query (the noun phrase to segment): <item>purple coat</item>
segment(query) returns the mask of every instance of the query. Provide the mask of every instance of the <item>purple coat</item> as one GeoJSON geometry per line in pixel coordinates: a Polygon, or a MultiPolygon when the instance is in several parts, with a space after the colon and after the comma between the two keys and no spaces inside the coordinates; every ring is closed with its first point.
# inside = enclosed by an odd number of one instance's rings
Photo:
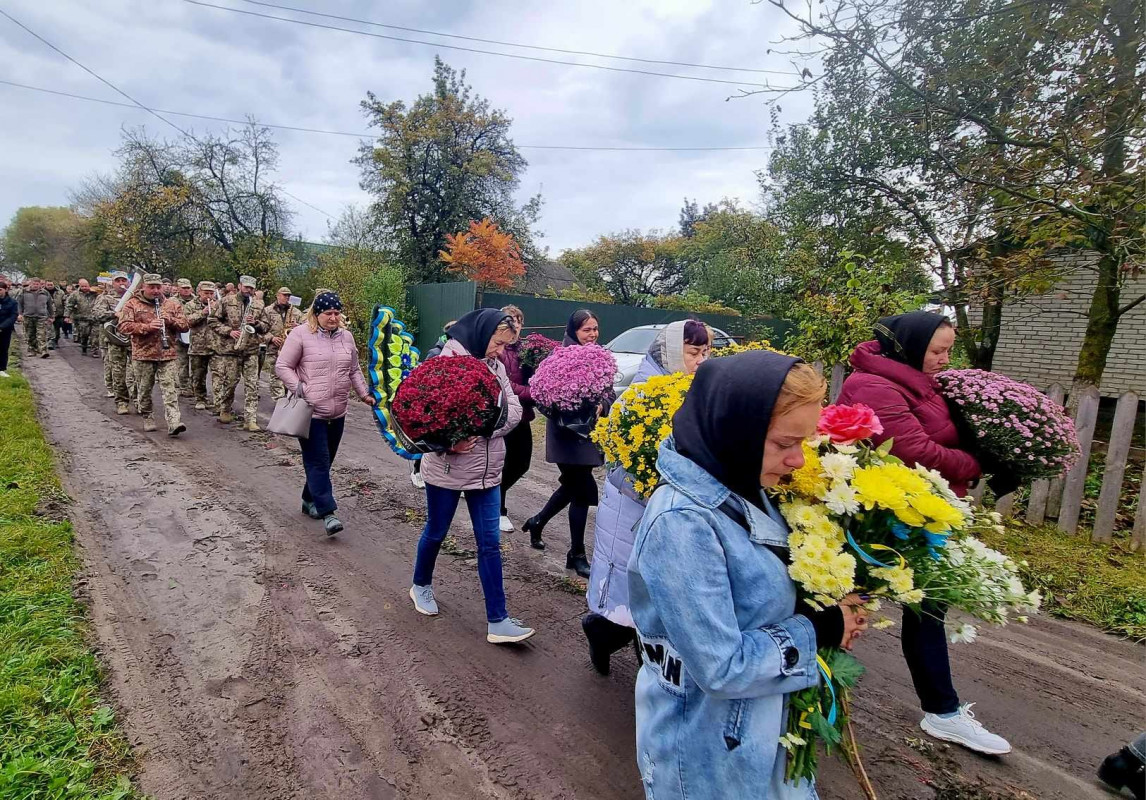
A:
{"type": "Polygon", "coordinates": [[[849,375],[836,402],[840,404],[862,403],[872,408],[882,423],[884,432],[873,440],[878,444],[890,438],[894,440],[891,453],[909,466],[917,464],[936,470],[949,482],[953,491],[961,497],[966,494],[969,483],[981,476],[980,466],[973,455],[960,448],[959,434],[946,403],[932,377],[906,364],[883,356],[877,341],[860,343],[849,359],[854,371],[849,375]]]}
{"type": "Polygon", "coordinates": [[[535,405],[532,400],[531,391],[528,385],[528,378],[525,374],[525,369],[520,360],[520,341],[506,347],[499,359],[504,367],[514,394],[518,397],[522,407],[522,413],[521,424],[528,424],[536,418],[535,405]]]}

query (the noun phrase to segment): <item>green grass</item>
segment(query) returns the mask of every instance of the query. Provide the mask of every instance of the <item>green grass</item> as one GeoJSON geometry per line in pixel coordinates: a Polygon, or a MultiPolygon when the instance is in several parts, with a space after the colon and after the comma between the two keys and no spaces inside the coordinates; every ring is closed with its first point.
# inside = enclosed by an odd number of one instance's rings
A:
{"type": "Polygon", "coordinates": [[[1025,584],[1039,588],[1047,598],[1043,609],[1052,615],[1088,623],[1106,631],[1140,642],[1146,641],[1146,556],[1129,551],[1126,537],[1116,537],[1111,545],[1093,543],[1085,536],[1071,536],[1051,526],[1030,526],[1016,520],[1009,520],[1004,534],[986,534],[982,537],[987,544],[1004,552],[1016,561],[1025,560],[1029,565],[1020,569],[1025,584]]]}
{"type": "Polygon", "coordinates": [[[85,611],[72,594],[72,579],[79,565],[73,553],[73,530],[61,511],[67,501],[54,470],[52,453],[35,418],[33,398],[27,383],[14,369],[12,379],[0,381],[0,800],[22,800],[99,798],[103,800],[138,797],[128,776],[134,767],[127,742],[116,724],[114,711],[101,698],[101,670],[85,639],[85,611]]]}

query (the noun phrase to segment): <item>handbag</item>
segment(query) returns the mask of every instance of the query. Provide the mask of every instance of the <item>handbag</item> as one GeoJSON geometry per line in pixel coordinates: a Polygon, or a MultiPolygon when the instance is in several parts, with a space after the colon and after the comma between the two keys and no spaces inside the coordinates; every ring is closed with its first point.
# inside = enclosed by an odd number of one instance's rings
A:
{"type": "Polygon", "coordinates": [[[302,385],[301,381],[296,387],[295,392],[288,394],[277,401],[267,428],[270,432],[300,438],[308,438],[313,412],[312,408],[303,397],[299,389],[302,385]]]}

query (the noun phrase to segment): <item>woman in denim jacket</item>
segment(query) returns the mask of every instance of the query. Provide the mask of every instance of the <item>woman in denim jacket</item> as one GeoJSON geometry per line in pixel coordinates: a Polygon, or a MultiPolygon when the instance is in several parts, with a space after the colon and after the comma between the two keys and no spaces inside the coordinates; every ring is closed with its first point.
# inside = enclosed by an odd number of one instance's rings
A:
{"type": "Polygon", "coordinates": [[[802,441],[814,434],[825,389],[824,380],[800,360],[771,352],[752,352],[704,363],[674,421],[672,437],[662,446],[658,467],[664,483],[652,497],[641,523],[629,565],[630,602],[644,658],[636,686],[637,758],[648,799],[816,798],[814,786],[785,784],[785,753],[778,741],[786,727],[786,694],[817,685],[816,644],[849,647],[867,622],[854,597],[821,613],[797,607],[796,588],[786,568],[788,528],[763,491],[803,464],[802,441]]]}

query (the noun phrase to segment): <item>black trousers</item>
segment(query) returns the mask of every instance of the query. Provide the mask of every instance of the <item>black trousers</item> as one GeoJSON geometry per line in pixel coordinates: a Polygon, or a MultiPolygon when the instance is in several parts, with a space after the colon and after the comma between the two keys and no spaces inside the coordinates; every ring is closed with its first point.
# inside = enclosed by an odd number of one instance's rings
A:
{"type": "Polygon", "coordinates": [[[542,528],[568,505],[569,509],[570,537],[571,545],[568,556],[585,556],[585,533],[589,507],[598,505],[598,489],[593,473],[593,466],[584,465],[557,464],[560,474],[558,489],[551,496],[537,518],[542,528]]]}
{"type": "Polygon", "coordinates": [[[923,602],[921,615],[905,607],[903,614],[901,637],[902,650],[912,678],[922,709],[925,713],[946,714],[956,712],[959,707],[959,697],[953,685],[950,667],[947,637],[944,627],[945,607],[923,602]]]}
{"type": "Polygon", "coordinates": [[[0,330],[0,371],[6,371],[8,366],[10,345],[13,332],[13,328],[0,330]]]}
{"type": "Polygon", "coordinates": [[[506,494],[530,469],[533,449],[533,438],[530,423],[522,422],[505,437],[506,453],[501,490],[501,516],[507,516],[506,494]]]}

